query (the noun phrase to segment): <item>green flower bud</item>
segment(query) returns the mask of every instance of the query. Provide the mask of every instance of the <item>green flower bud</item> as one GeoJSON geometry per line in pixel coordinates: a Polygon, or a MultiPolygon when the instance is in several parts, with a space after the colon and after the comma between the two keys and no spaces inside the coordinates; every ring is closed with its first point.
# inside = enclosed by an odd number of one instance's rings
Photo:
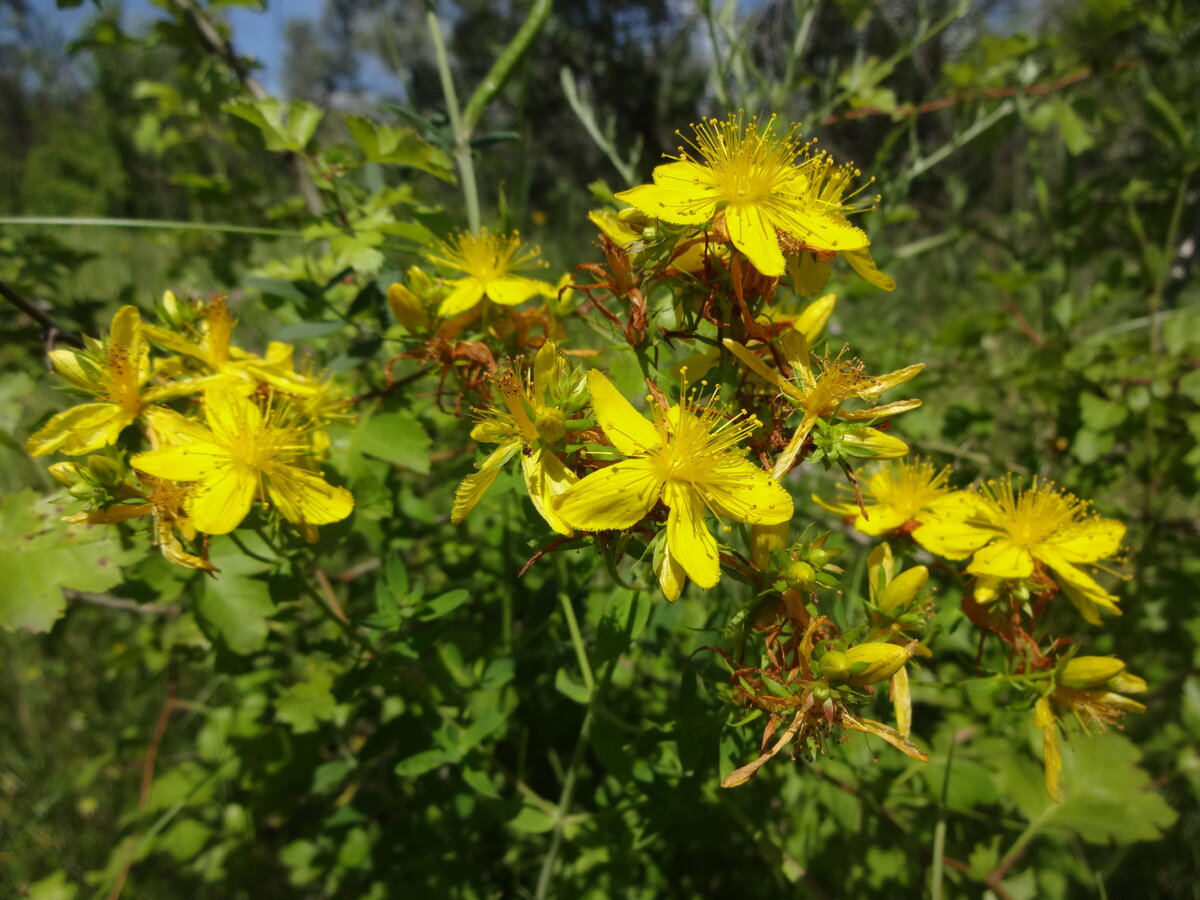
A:
{"type": "Polygon", "coordinates": [[[565,417],[562,411],[553,407],[547,407],[538,412],[535,423],[539,435],[545,442],[554,443],[562,440],[566,433],[565,424],[565,417]]]}
{"type": "Polygon", "coordinates": [[[871,642],[851,647],[845,654],[851,672],[845,680],[848,685],[859,687],[886,681],[892,677],[911,657],[913,645],[903,646],[881,642],[871,642]]]}
{"type": "Polygon", "coordinates": [[[68,488],[74,487],[83,477],[78,463],[70,462],[58,462],[49,466],[49,473],[60,483],[68,488]]]}
{"type": "Polygon", "coordinates": [[[1068,662],[1059,676],[1059,683],[1069,687],[1081,689],[1094,689],[1104,685],[1124,671],[1125,663],[1118,658],[1097,656],[1077,656],[1068,662]]]}
{"type": "Polygon", "coordinates": [[[810,587],[816,581],[816,572],[812,565],[802,561],[798,561],[791,564],[784,573],[784,577],[790,587],[800,590],[810,587]]]}
{"type": "Polygon", "coordinates": [[[917,598],[928,580],[928,569],[924,566],[917,566],[906,570],[898,575],[885,587],[876,604],[879,609],[886,613],[906,611],[917,598]]]}
{"type": "Polygon", "coordinates": [[[836,650],[831,650],[824,655],[819,662],[821,674],[830,684],[839,683],[845,680],[850,668],[850,663],[846,653],[836,650]]]}

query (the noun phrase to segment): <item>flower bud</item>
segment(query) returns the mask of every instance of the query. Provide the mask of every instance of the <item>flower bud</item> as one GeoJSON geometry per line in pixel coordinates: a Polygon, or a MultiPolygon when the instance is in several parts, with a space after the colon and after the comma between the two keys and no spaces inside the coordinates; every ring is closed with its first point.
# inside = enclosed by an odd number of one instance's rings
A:
{"type": "Polygon", "coordinates": [[[562,440],[566,433],[565,424],[565,417],[562,411],[553,407],[546,407],[539,411],[536,417],[535,426],[540,437],[547,442],[554,443],[562,440]]]}
{"type": "Polygon", "coordinates": [[[1123,671],[1111,679],[1106,685],[1112,690],[1124,693],[1143,693],[1147,688],[1146,680],[1127,671],[1123,671]]]}
{"type": "Polygon", "coordinates": [[[859,687],[889,680],[911,657],[914,644],[903,646],[881,642],[870,642],[849,648],[844,655],[850,667],[850,673],[845,680],[848,685],[859,687]]]}
{"type": "Polygon", "coordinates": [[[420,300],[406,287],[398,283],[394,283],[388,287],[387,298],[389,306],[398,323],[411,335],[416,335],[426,330],[429,324],[428,314],[420,300]]]}
{"type": "Polygon", "coordinates": [[[902,612],[907,610],[917,598],[928,580],[928,569],[924,566],[916,566],[900,573],[885,587],[875,604],[884,613],[902,612]]]}
{"type": "Polygon", "coordinates": [[[93,455],[88,458],[87,462],[89,470],[96,481],[103,485],[114,486],[123,481],[125,474],[123,466],[118,462],[108,457],[97,455],[93,455]]]}
{"type": "Polygon", "coordinates": [[[801,333],[810,345],[814,344],[828,322],[836,304],[837,296],[831,293],[824,296],[807,305],[792,323],[792,328],[801,333]]]}
{"type": "Polygon", "coordinates": [[[850,669],[850,663],[845,652],[835,650],[830,650],[819,660],[821,674],[830,684],[843,682],[850,669]]]}
{"type": "Polygon", "coordinates": [[[816,579],[816,572],[812,565],[802,561],[798,561],[791,564],[784,573],[784,577],[790,587],[801,590],[811,587],[816,579]]]}
{"type": "Polygon", "coordinates": [[[78,463],[70,462],[59,462],[49,465],[49,472],[56,480],[67,488],[71,488],[83,478],[82,474],[78,463]]]}
{"type": "Polygon", "coordinates": [[[839,448],[841,455],[862,459],[896,459],[907,455],[909,447],[902,440],[870,426],[865,426],[848,430],[839,436],[839,448]]]}
{"type": "Polygon", "coordinates": [[[1118,658],[1097,656],[1077,656],[1067,663],[1058,679],[1060,684],[1077,689],[1091,689],[1101,687],[1125,670],[1125,663],[1118,658]]]}
{"type": "Polygon", "coordinates": [[[753,524],[750,530],[750,543],[751,557],[756,567],[762,570],[767,570],[770,566],[771,555],[773,551],[783,549],[786,543],[790,522],[785,522],[773,525],[753,524]]]}

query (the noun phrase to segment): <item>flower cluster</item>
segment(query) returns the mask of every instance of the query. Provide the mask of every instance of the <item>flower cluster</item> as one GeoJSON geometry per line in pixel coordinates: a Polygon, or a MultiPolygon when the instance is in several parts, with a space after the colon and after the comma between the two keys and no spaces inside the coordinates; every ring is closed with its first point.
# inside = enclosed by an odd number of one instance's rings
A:
{"type": "Polygon", "coordinates": [[[35,457],[57,452],[86,458],[50,467],[80,507],[67,520],[103,525],[151,515],[154,538],[169,561],[182,566],[213,570],[205,555],[185,549],[201,535],[225,534],[240,526],[257,500],[297,528],[306,539],[316,541],[316,526],[346,519],[354,505],[348,490],[327,483],[318,462],[328,443],[321,428],[329,419],[346,415],[328,383],[295,367],[293,346],[273,341],[262,357],[231,344],[235,321],[223,296],[201,303],[182,303],[168,291],[161,308],[164,325],[145,324],[134,306],[121,307],[103,340],[88,338],[82,351],[52,350],[53,366],[74,388],[97,398],[57,414],[27,441],[27,448],[35,457]],[[153,356],[151,345],[170,352],[153,356]],[[136,424],[136,436],[125,432],[136,424]]]}

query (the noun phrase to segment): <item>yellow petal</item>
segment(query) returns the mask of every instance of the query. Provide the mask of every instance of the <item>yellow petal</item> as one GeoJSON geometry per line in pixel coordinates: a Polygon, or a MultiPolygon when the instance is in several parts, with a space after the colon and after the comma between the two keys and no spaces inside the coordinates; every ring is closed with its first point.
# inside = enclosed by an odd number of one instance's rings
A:
{"type": "Polygon", "coordinates": [[[814,344],[826,326],[836,305],[837,295],[830,293],[808,304],[792,323],[792,328],[804,336],[809,345],[814,344]]]}
{"type": "Polygon", "coordinates": [[[587,377],[589,390],[596,420],[614,446],[624,455],[631,456],[645,453],[662,445],[662,437],[656,427],[647,419],[639,413],[599,370],[589,370],[587,377]]]}
{"type": "Polygon", "coordinates": [[[886,391],[910,380],[926,368],[924,363],[907,366],[887,374],[874,376],[875,387],[871,392],[862,394],[862,396],[877,396],[886,391]]]}
{"type": "Polygon", "coordinates": [[[1063,800],[1060,784],[1062,762],[1056,721],[1048,697],[1043,697],[1036,702],[1034,719],[1035,723],[1043,732],[1044,777],[1048,794],[1053,802],[1059,802],[1063,800]]]}
{"type": "Polygon", "coordinates": [[[656,167],[653,173],[654,184],[638,186],[615,195],[617,199],[638,209],[648,215],[675,224],[698,224],[708,222],[715,213],[718,193],[711,183],[711,176],[706,168],[687,161],[678,161],[656,167]]]}
{"type": "Polygon", "coordinates": [[[580,479],[567,468],[561,459],[549,450],[538,449],[521,455],[522,469],[530,498],[536,510],[556,532],[565,535],[573,535],[573,530],[562,518],[554,508],[552,501],[580,479]]]}
{"type": "Polygon", "coordinates": [[[754,268],[766,277],[779,277],[785,273],[785,263],[774,225],[757,203],[731,203],[725,210],[726,224],[732,243],[745,254],[754,268]]]}
{"type": "Polygon", "coordinates": [[[183,567],[199,569],[211,572],[217,571],[215,566],[209,561],[186,552],[176,534],[172,523],[165,517],[156,516],[154,523],[155,536],[163,555],[170,563],[183,567]]]}
{"type": "Polygon", "coordinates": [[[203,425],[172,410],[163,407],[151,406],[142,411],[142,416],[149,431],[152,444],[156,446],[170,446],[192,442],[200,442],[211,443],[214,439],[211,431],[203,425]]]}
{"type": "Polygon", "coordinates": [[[842,252],[863,249],[869,245],[869,239],[865,232],[853,225],[841,215],[811,212],[793,206],[785,208],[777,205],[770,210],[775,225],[813,250],[821,250],[842,252]]]}
{"type": "Polygon", "coordinates": [[[205,421],[217,439],[217,443],[228,447],[237,444],[248,434],[258,434],[263,428],[261,411],[255,401],[248,396],[244,396],[227,387],[221,386],[208,389],[204,395],[204,409],[205,421]]]}
{"type": "Polygon", "coordinates": [[[692,580],[701,588],[710,588],[716,585],[720,578],[720,565],[716,541],[708,530],[704,518],[704,506],[697,492],[690,487],[670,481],[665,488],[664,501],[670,510],[667,525],[667,539],[670,553],[692,580]]]}
{"type": "Polygon", "coordinates": [[[90,365],[85,369],[83,362],[84,357],[75,351],[64,348],[57,348],[50,351],[48,355],[56,372],[77,387],[95,395],[100,387],[96,374],[90,365]]]}
{"type": "Polygon", "coordinates": [[[149,475],[173,481],[198,481],[213,473],[222,466],[230,465],[228,453],[212,443],[190,442],[144,452],[133,456],[130,461],[132,467],[149,475]]]}
{"type": "Polygon", "coordinates": [[[993,576],[1001,578],[1026,578],[1033,573],[1033,559],[1028,550],[1024,547],[1004,538],[1000,538],[989,545],[977,550],[967,571],[972,574],[993,576]]]}
{"type": "Polygon", "coordinates": [[[829,262],[818,260],[813,253],[806,251],[801,251],[798,255],[787,257],[787,271],[793,287],[797,294],[801,296],[814,296],[824,287],[828,280],[831,270],[829,262]]]}
{"type": "Polygon", "coordinates": [[[272,466],[267,482],[268,495],[285,519],[292,523],[318,525],[340,521],[350,515],[354,505],[353,495],[347,489],[329,484],[320,473],[288,465],[272,466]]]}
{"type": "Polygon", "coordinates": [[[1061,558],[1069,562],[1093,562],[1110,557],[1117,553],[1125,534],[1126,528],[1124,524],[1116,520],[1096,517],[1084,520],[1069,532],[1065,532],[1061,537],[1048,542],[1061,558]]]}
{"type": "Polygon", "coordinates": [[[57,414],[26,441],[26,449],[32,456],[43,456],[58,451],[71,455],[80,455],[92,452],[115,442],[120,431],[134,419],[118,405],[111,403],[90,403],[77,406],[57,414]]]}
{"type": "Polygon", "coordinates": [[[654,507],[662,492],[663,483],[653,464],[645,459],[631,459],[622,461],[590,474],[562,493],[553,503],[560,517],[569,525],[580,530],[594,531],[629,528],[639,521],[654,507]]]}
{"type": "Polygon", "coordinates": [[[555,292],[553,286],[543,282],[515,275],[510,275],[486,282],[485,295],[494,302],[503,305],[517,305],[535,296],[553,295],[555,292]]]}
{"type": "Polygon", "coordinates": [[[870,536],[878,536],[894,530],[905,524],[907,517],[901,512],[893,507],[879,506],[871,506],[867,507],[868,517],[864,518],[856,504],[847,504],[855,514],[854,528],[861,533],[870,536]]]}
{"type": "Polygon", "coordinates": [[[254,471],[248,467],[226,463],[212,471],[209,475],[195,485],[187,496],[186,507],[190,519],[197,530],[209,534],[225,534],[234,530],[249,512],[258,484],[254,471]]]}
{"type": "Polygon", "coordinates": [[[781,374],[767,365],[762,359],[743,345],[729,338],[725,338],[722,343],[735,357],[758,376],[784,393],[797,402],[803,402],[804,395],[794,384],[783,378],[781,374]]]}
{"type": "Polygon", "coordinates": [[[465,477],[456,489],[455,500],[451,514],[451,523],[460,524],[479,501],[494,482],[503,465],[520,446],[520,441],[512,440],[492,452],[479,466],[479,470],[465,477]]]}
{"type": "Polygon", "coordinates": [[[747,460],[728,455],[708,470],[703,480],[693,481],[694,490],[707,504],[717,516],[740,522],[769,525],[787,522],[792,518],[794,507],[792,497],[784,487],[761,469],[747,460]]]}
{"type": "Polygon", "coordinates": [[[115,313],[110,326],[110,342],[113,346],[128,349],[134,342],[138,335],[140,323],[140,311],[132,305],[124,305],[115,313]]]}
{"type": "Polygon", "coordinates": [[[453,316],[468,310],[479,304],[484,295],[484,283],[477,278],[469,277],[448,283],[454,285],[453,291],[441,302],[438,311],[439,315],[445,318],[453,316]]]}
{"type": "Polygon", "coordinates": [[[605,236],[615,244],[625,246],[639,239],[640,234],[622,221],[615,213],[605,210],[594,210],[588,212],[588,218],[601,232],[605,236]]]}
{"type": "Polygon", "coordinates": [[[844,251],[843,254],[848,262],[860,276],[872,284],[886,291],[893,291],[896,285],[893,279],[878,269],[867,248],[859,250],[844,251]]]}
{"type": "Polygon", "coordinates": [[[1087,574],[1066,560],[1047,545],[1037,547],[1037,555],[1055,574],[1058,584],[1086,621],[1097,626],[1102,623],[1096,606],[1103,606],[1119,616],[1121,612],[1117,604],[1117,598],[1108,592],[1087,574]]]}
{"type": "Polygon", "coordinates": [[[996,532],[977,528],[961,521],[937,519],[923,524],[913,532],[913,538],[926,549],[933,553],[951,559],[966,559],[997,536],[996,532]]]}
{"type": "Polygon", "coordinates": [[[907,669],[903,667],[893,674],[891,681],[891,691],[894,713],[896,717],[898,733],[905,738],[909,737],[911,730],[912,711],[910,687],[907,669]]]}

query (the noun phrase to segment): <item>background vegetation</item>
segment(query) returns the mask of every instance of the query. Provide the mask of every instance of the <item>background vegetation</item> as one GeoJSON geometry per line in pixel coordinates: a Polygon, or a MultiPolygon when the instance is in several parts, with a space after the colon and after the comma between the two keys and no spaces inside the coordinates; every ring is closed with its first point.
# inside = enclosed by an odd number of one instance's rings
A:
{"type": "MultiPolygon", "coordinates": [[[[1200,21],[1182,0],[1009,3],[647,0],[438,4],[452,75],[464,104],[529,16],[546,15],[529,51],[477,113],[471,140],[485,221],[538,241],[557,272],[600,258],[585,214],[612,191],[642,182],[689,121],[735,109],[776,111],[873,175],[884,200],[865,219],[876,259],[900,286],[887,296],[835,271],[839,328],[876,371],[927,362],[904,432],[919,452],[955,464],[960,480],[1009,470],[1054,478],[1129,525],[1124,617],[1094,638],[1093,652],[1118,654],[1149,681],[1148,711],[1103,737],[1079,738],[1066,804],[1045,801],[1028,709],[1010,709],[1004,690],[914,688],[916,728],[933,760],[924,766],[856,739],[813,764],[777,762],[744,788],[722,792],[718,773],[757,752],[755,729],[730,730],[707,654],[729,613],[693,595],[673,605],[593,579],[597,563],[581,553],[552,555],[516,579],[536,548],[508,474],[463,527],[447,522],[454,487],[476,459],[463,422],[441,410],[430,389],[385,392],[384,364],[404,346],[383,297],[416,255],[420,232],[444,233],[467,216],[460,191],[429,173],[447,167],[456,150],[424,4],[328,0],[320,19],[293,22],[281,81],[287,96],[328,111],[315,130],[258,127],[245,110],[266,91],[222,16],[236,3],[162,0],[136,21],[107,2],[68,13],[13,0],[0,4],[0,282],[68,334],[98,334],[123,302],[150,311],[163,292],[230,295],[245,341],[294,340],[365,394],[361,423],[338,430],[332,463],[358,499],[354,520],[324,530],[319,570],[271,548],[213,539],[218,582],[167,565],[139,534],[71,559],[115,572],[83,586],[63,576],[61,556],[21,548],[24,534],[58,528],[52,508],[31,522],[26,498],[57,488],[23,442],[64,401],[45,371],[45,323],[12,310],[1,319],[0,578],[12,593],[69,590],[65,614],[49,634],[0,633],[0,894],[32,897],[761,896],[786,888],[806,896],[1199,896],[1200,611],[1195,608],[1200,330],[1194,258],[1200,231],[1200,21]],[[435,158],[361,162],[346,113],[415,131],[444,153],[435,158]],[[577,657],[559,602],[568,590],[591,659],[577,657]],[[331,595],[353,624],[345,629],[321,611],[331,595]],[[87,23],[68,44],[60,15],[87,23]]],[[[941,683],[970,676],[975,647],[966,639],[937,665],[941,683]]],[[[961,618],[953,589],[942,591],[937,624],[952,636],[961,618]]]]}

